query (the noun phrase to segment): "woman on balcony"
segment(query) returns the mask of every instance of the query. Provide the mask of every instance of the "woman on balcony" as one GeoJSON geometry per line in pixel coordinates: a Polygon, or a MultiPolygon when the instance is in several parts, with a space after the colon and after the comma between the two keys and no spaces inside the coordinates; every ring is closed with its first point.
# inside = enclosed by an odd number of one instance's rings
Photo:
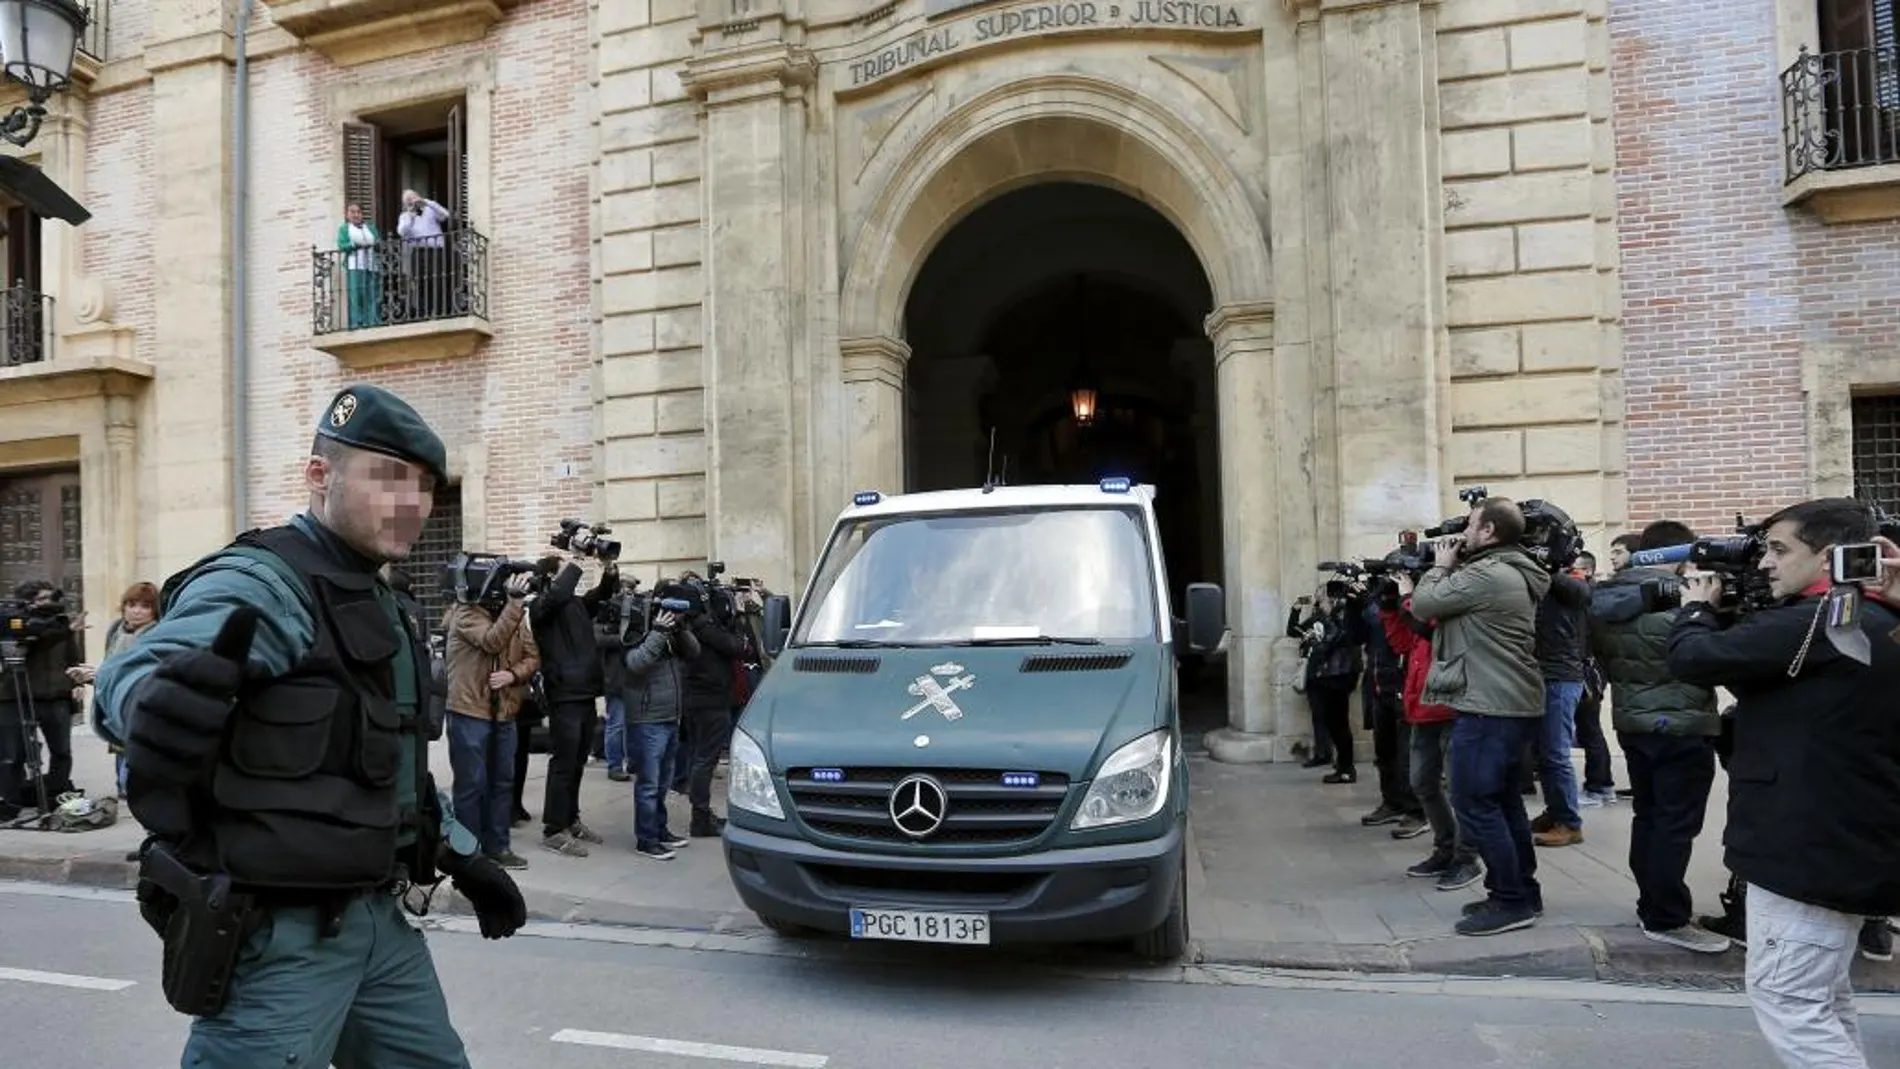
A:
{"type": "Polygon", "coordinates": [[[350,329],[378,326],[380,320],[378,307],[381,290],[381,281],[376,249],[380,236],[373,225],[365,220],[360,204],[351,203],[346,206],[346,220],[338,229],[337,247],[346,254],[344,258],[347,278],[348,324],[350,329]]]}

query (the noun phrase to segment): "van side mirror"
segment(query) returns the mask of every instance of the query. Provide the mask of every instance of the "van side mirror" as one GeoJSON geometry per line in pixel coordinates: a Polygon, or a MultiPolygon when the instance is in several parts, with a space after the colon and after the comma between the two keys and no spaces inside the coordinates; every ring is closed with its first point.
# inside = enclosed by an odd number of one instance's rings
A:
{"type": "Polygon", "coordinates": [[[1204,654],[1210,653],[1217,648],[1226,629],[1224,595],[1220,585],[1209,583],[1188,584],[1186,592],[1187,645],[1192,652],[1204,654]]]}
{"type": "Polygon", "coordinates": [[[788,639],[791,611],[790,597],[783,595],[772,595],[764,599],[762,612],[763,636],[766,655],[776,658],[783,650],[788,639]]]}

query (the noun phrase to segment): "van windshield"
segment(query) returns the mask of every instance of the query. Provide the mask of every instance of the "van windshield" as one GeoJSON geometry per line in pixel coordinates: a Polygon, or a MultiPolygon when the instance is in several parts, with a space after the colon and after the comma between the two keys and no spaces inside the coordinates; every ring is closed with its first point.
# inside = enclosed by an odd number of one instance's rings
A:
{"type": "Polygon", "coordinates": [[[848,524],[837,530],[820,565],[794,645],[918,645],[1025,642],[1125,642],[1155,639],[1157,630],[1150,550],[1140,512],[1130,508],[1093,508],[879,516],[848,524]]]}

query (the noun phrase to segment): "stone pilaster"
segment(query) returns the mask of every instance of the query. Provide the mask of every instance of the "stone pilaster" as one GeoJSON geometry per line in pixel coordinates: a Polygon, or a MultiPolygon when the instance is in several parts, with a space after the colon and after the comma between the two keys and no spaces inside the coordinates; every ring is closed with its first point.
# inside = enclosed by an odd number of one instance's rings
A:
{"type": "Polygon", "coordinates": [[[904,394],[905,374],[911,348],[894,338],[880,336],[842,340],[840,345],[848,424],[859,431],[848,442],[852,490],[875,489],[890,494],[905,490],[905,459],[904,394]]]}
{"type": "Polygon", "coordinates": [[[233,422],[230,331],[231,289],[229,220],[232,171],[229,145],[232,111],[230,68],[233,4],[229,0],[154,5],[144,62],[153,79],[151,128],[165,132],[154,141],[152,187],[156,193],[152,240],[163,252],[164,269],[154,274],[153,363],[164,369],[151,386],[152,411],[164,414],[155,434],[149,476],[165,492],[151,495],[142,527],[152,540],[147,549],[159,575],[184,564],[235,534],[230,462],[233,422]]]}
{"type": "Polygon", "coordinates": [[[707,281],[705,384],[708,537],[711,553],[738,574],[762,576],[773,586],[787,590],[804,568],[800,535],[810,510],[809,389],[804,275],[807,199],[801,188],[805,134],[804,92],[814,79],[817,62],[796,41],[798,27],[787,25],[778,1],[708,0],[701,5],[699,49],[681,77],[687,91],[701,103],[707,281]]]}
{"type": "Polygon", "coordinates": [[[1222,761],[1263,761],[1274,757],[1276,740],[1295,728],[1299,700],[1290,688],[1296,659],[1284,637],[1284,590],[1288,590],[1283,541],[1283,500],[1308,491],[1304,486],[1287,484],[1282,456],[1298,443],[1283,441],[1284,409],[1307,404],[1304,398],[1288,395],[1276,382],[1273,305],[1265,303],[1220,306],[1206,319],[1206,330],[1213,343],[1219,401],[1225,571],[1223,579],[1230,633],[1227,653],[1229,727],[1208,736],[1209,750],[1222,761]]]}

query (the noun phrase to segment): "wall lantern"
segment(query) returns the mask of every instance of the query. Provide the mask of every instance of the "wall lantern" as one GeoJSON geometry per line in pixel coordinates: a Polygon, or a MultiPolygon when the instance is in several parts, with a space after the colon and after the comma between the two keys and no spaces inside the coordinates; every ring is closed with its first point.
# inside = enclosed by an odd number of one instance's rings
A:
{"type": "Polygon", "coordinates": [[[7,78],[26,87],[29,103],[0,118],[0,138],[22,148],[35,138],[45,113],[44,104],[54,93],[67,90],[80,36],[90,20],[88,11],[73,0],[0,0],[0,66],[7,78]]]}
{"type": "Polygon", "coordinates": [[[1081,387],[1072,390],[1070,395],[1073,417],[1077,425],[1083,427],[1091,426],[1096,418],[1098,397],[1096,389],[1081,387]]]}

